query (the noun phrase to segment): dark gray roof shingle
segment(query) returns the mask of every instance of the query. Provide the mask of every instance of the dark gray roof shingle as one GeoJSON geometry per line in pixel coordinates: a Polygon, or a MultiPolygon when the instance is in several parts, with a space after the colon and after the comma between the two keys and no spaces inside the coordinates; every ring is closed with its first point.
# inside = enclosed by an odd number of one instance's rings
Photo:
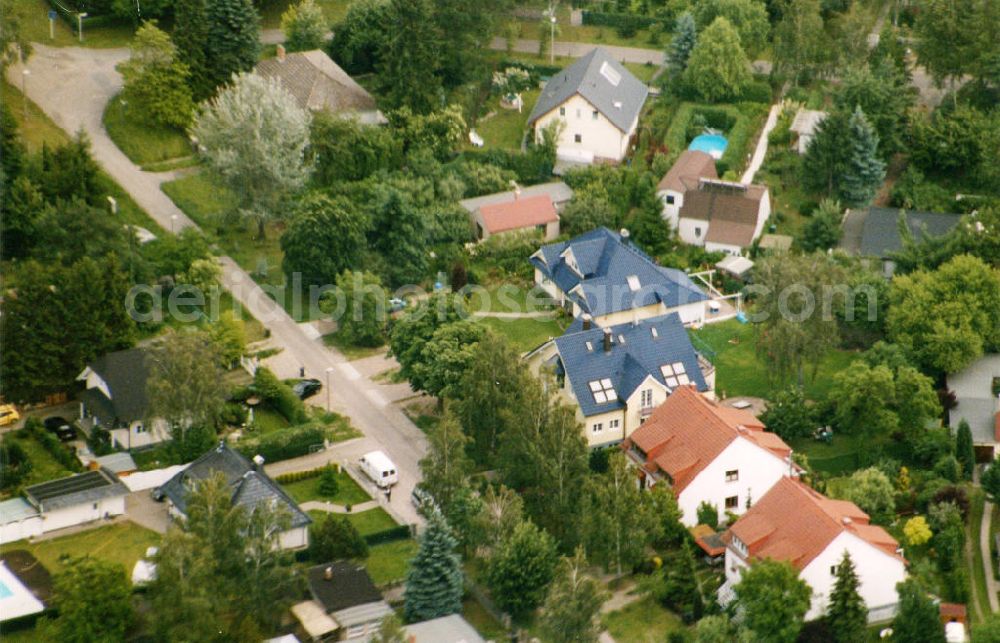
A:
{"type": "Polygon", "coordinates": [[[99,418],[102,424],[108,427],[145,419],[148,411],[148,400],[146,391],[149,369],[146,351],[141,347],[108,353],[99,357],[88,365],[107,385],[112,397],[108,399],[100,390],[90,389],[84,393],[84,401],[88,406],[88,410],[99,418]]]}
{"type": "Polygon", "coordinates": [[[346,561],[336,561],[311,567],[307,573],[308,584],[315,599],[330,613],[383,600],[382,596],[363,567],[346,561]],[[331,572],[331,579],[326,578],[327,567],[331,572]]]}
{"type": "Polygon", "coordinates": [[[649,92],[648,87],[612,57],[605,49],[598,47],[555,75],[546,83],[528,119],[529,125],[559,106],[575,94],[579,94],[590,103],[620,130],[627,133],[640,112],[649,92]],[[617,84],[611,79],[618,79],[617,84]]]}
{"type": "Polygon", "coordinates": [[[180,512],[186,513],[188,496],[195,484],[221,472],[232,491],[232,503],[251,510],[262,502],[273,501],[279,506],[284,506],[291,516],[291,527],[298,527],[310,524],[311,520],[285,492],[282,488],[263,472],[256,470],[255,465],[242,455],[221,441],[220,444],[194,461],[185,469],[179,472],[157,490],[168,498],[180,512]]]}
{"type": "MultiPolygon", "coordinates": [[[[888,258],[890,254],[902,250],[902,241],[898,223],[901,210],[894,208],[870,207],[865,218],[862,231],[860,251],[861,255],[882,258],[888,258]]],[[[906,222],[915,240],[919,241],[924,233],[933,238],[943,236],[952,230],[959,222],[961,217],[957,214],[938,213],[909,210],[905,212],[906,222]]]]}
{"type": "Polygon", "coordinates": [[[631,243],[623,241],[621,235],[603,227],[583,234],[569,241],[545,245],[530,259],[531,263],[550,279],[585,312],[598,316],[662,302],[666,308],[708,300],[707,296],[683,271],[657,266],[651,258],[631,243]],[[562,255],[567,249],[571,250],[583,277],[573,270],[562,255]],[[628,281],[631,276],[638,280],[639,289],[634,291],[628,281]],[[582,294],[570,293],[577,285],[581,288],[582,294]]]}

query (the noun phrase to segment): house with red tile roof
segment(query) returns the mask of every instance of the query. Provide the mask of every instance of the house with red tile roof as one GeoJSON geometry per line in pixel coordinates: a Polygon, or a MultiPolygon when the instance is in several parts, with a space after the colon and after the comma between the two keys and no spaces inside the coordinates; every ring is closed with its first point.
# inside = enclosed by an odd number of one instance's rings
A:
{"type": "Polygon", "coordinates": [[[548,194],[521,197],[517,196],[510,201],[480,205],[472,214],[477,239],[484,241],[496,234],[516,232],[530,232],[537,231],[548,242],[559,236],[559,217],[552,199],[548,194]]]}
{"type": "Polygon", "coordinates": [[[697,522],[697,508],[703,501],[715,505],[721,516],[725,512],[741,515],[785,476],[798,475],[799,469],[792,463],[790,447],[777,435],[767,431],[765,425],[750,412],[725,406],[704,396],[691,386],[678,386],[641,426],[632,433],[624,443],[625,452],[638,468],[642,486],[650,487],[656,484],[669,484],[676,495],[685,526],[694,526],[697,522]]]}
{"type": "Polygon", "coordinates": [[[769,559],[791,563],[812,590],[812,603],[805,619],[811,620],[825,615],[836,578],[836,567],[846,552],[850,555],[859,578],[859,592],[869,609],[869,622],[887,621],[895,614],[898,602],[896,584],[905,579],[907,563],[897,541],[882,527],[870,524],[869,516],[851,502],[828,498],[797,480],[783,477],[739,519],[722,537],[726,544],[726,581],[719,591],[719,601],[726,605],[732,598],[732,588],[739,580],[743,569],[757,560],[769,559]]]}

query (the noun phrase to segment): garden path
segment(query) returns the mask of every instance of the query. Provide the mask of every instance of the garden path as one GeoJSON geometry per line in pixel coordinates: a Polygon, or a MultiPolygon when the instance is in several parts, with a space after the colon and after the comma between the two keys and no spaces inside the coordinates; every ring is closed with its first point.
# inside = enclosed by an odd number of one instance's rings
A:
{"type": "Polygon", "coordinates": [[[323,501],[307,501],[300,504],[300,508],[305,511],[310,511],[314,510],[329,513],[345,514],[350,513],[358,513],[380,507],[380,503],[374,500],[370,500],[356,505],[352,505],[351,511],[347,511],[346,506],[323,501]]]}
{"type": "Polygon", "coordinates": [[[755,175],[762,165],[765,159],[768,147],[768,137],[770,133],[776,125],[782,109],[780,102],[771,106],[766,122],[749,165],[742,177],[741,182],[744,184],[751,184],[755,175]]]}

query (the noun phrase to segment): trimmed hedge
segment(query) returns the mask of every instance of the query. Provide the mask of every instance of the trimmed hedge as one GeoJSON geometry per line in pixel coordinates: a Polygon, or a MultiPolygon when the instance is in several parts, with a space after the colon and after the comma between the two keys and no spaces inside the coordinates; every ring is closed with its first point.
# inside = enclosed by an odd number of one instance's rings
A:
{"type": "Polygon", "coordinates": [[[654,18],[632,14],[614,13],[608,13],[585,10],[582,13],[582,24],[587,25],[612,27],[622,32],[634,34],[637,30],[648,28],[659,21],[654,18]]]}
{"type": "Polygon", "coordinates": [[[299,424],[308,420],[303,403],[288,385],[283,382],[269,369],[265,367],[259,367],[254,377],[253,389],[280,414],[291,424],[299,424]]]}
{"type": "Polygon", "coordinates": [[[528,72],[531,83],[537,83],[544,77],[552,77],[564,68],[559,66],[527,62],[522,60],[504,59],[497,65],[497,69],[518,68],[528,72]]]}
{"type": "Polygon", "coordinates": [[[36,419],[30,419],[24,424],[31,437],[37,441],[60,465],[69,470],[75,472],[82,471],[82,466],[74,453],[61,442],[54,434],[47,431],[44,427],[41,422],[36,419]]]}
{"type": "Polygon", "coordinates": [[[369,546],[410,539],[412,535],[409,525],[399,525],[399,526],[369,534],[363,537],[365,541],[369,546]]]}
{"type": "Polygon", "coordinates": [[[319,476],[328,468],[332,468],[332,465],[327,465],[309,470],[293,472],[279,475],[273,479],[280,484],[288,484],[314,478],[319,476]]]}
{"type": "Polygon", "coordinates": [[[553,163],[549,156],[536,147],[529,147],[528,151],[524,153],[497,149],[468,150],[462,153],[464,160],[474,163],[493,165],[502,169],[513,171],[517,176],[517,181],[523,185],[531,185],[547,181],[552,177],[553,163]]]}
{"type": "Polygon", "coordinates": [[[274,462],[302,456],[310,453],[310,448],[318,444],[323,444],[326,436],[325,428],[312,424],[306,424],[297,427],[293,427],[274,432],[256,439],[242,440],[237,443],[237,450],[250,459],[259,454],[269,462],[274,462]]]}

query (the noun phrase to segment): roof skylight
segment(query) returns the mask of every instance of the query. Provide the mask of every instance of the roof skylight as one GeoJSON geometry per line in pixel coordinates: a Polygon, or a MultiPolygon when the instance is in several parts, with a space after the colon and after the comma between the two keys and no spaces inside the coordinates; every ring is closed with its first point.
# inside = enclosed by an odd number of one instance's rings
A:
{"type": "Polygon", "coordinates": [[[610,65],[608,61],[602,63],[600,70],[601,75],[610,83],[614,86],[618,86],[621,80],[621,74],[610,65]]]}
{"type": "Polygon", "coordinates": [[[672,389],[680,385],[690,384],[690,380],[686,372],[683,362],[675,362],[661,366],[661,373],[667,386],[672,389]]]}
{"type": "Polygon", "coordinates": [[[596,403],[601,404],[614,401],[618,399],[617,394],[610,379],[606,378],[599,380],[595,380],[588,383],[596,403]]]}

